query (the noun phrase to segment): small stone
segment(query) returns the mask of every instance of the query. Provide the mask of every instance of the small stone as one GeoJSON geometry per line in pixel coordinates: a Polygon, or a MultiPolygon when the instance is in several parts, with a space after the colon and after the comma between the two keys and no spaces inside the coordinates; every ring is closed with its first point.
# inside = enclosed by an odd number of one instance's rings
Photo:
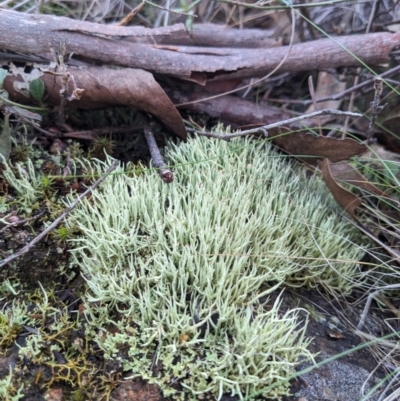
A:
{"type": "Polygon", "coordinates": [[[54,388],[47,390],[43,397],[47,400],[45,401],[65,401],[65,396],[64,398],[63,390],[60,388],[54,388]]]}

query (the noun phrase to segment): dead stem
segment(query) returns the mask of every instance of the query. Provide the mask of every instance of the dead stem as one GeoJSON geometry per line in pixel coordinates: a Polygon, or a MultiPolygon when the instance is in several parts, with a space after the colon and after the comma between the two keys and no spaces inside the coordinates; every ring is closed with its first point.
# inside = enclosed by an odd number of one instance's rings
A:
{"type": "Polygon", "coordinates": [[[362,114],[351,112],[325,109],[311,113],[301,116],[270,124],[256,128],[242,131],[238,131],[234,133],[223,135],[218,134],[210,132],[200,131],[193,129],[187,128],[188,132],[193,132],[199,135],[220,139],[226,140],[230,140],[231,138],[250,135],[260,133],[260,132],[267,136],[267,131],[270,129],[286,125],[295,122],[303,120],[311,117],[315,117],[321,115],[332,115],[343,116],[362,117],[362,114]]]}
{"type": "Polygon", "coordinates": [[[150,123],[147,120],[144,130],[145,137],[148,145],[154,167],[158,170],[159,175],[163,181],[167,184],[173,182],[174,178],[173,173],[166,165],[163,159],[157,144],[155,140],[153,132],[152,132],[150,123]]]}

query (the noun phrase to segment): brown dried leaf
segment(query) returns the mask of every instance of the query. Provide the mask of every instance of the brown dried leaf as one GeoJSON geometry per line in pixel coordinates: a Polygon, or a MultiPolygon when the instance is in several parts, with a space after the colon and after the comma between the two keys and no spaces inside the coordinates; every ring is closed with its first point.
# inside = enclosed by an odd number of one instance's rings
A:
{"type": "Polygon", "coordinates": [[[335,180],[332,176],[330,169],[330,163],[328,159],[324,158],[320,165],[322,174],[326,184],[331,192],[336,201],[346,212],[350,214],[352,218],[356,219],[355,210],[360,207],[362,203],[360,199],[355,195],[349,191],[340,186],[335,180]]]}
{"type": "Polygon", "coordinates": [[[341,139],[319,136],[317,137],[311,134],[298,132],[281,135],[272,138],[274,144],[275,144],[286,152],[296,156],[317,156],[327,158],[333,162],[337,162],[348,159],[354,156],[362,153],[366,151],[366,146],[357,142],[351,138],[341,139]]]}
{"type": "Polygon", "coordinates": [[[345,162],[340,163],[330,164],[330,171],[333,179],[346,182],[359,188],[363,189],[372,194],[379,196],[385,196],[384,192],[383,192],[371,183],[360,173],[352,166],[345,162]]]}
{"type": "MultiPolygon", "coordinates": [[[[167,127],[178,136],[185,140],[187,134],[181,116],[169,98],[161,87],[155,80],[152,74],[143,70],[127,68],[121,69],[115,69],[99,67],[92,67],[85,69],[78,69],[69,67],[68,71],[71,77],[68,82],[68,96],[79,92],[81,96],[66,105],[67,107],[88,108],[88,109],[115,106],[127,106],[140,109],[157,117],[167,127]]],[[[39,78],[45,83],[45,102],[58,106],[60,102],[61,77],[46,73],[39,78]]],[[[6,78],[4,87],[10,90],[10,97],[22,100],[20,94],[15,91],[15,80],[21,81],[21,78],[14,75],[6,78]]]]}

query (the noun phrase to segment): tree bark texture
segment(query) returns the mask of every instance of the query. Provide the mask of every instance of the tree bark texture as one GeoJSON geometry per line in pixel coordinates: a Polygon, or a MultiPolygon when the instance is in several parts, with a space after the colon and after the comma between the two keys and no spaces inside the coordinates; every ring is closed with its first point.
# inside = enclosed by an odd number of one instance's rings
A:
{"type": "MultiPolygon", "coordinates": [[[[234,47],[205,47],[206,44],[216,45],[204,32],[199,36],[199,46],[174,44],[174,37],[181,36],[181,43],[190,43],[196,40],[196,35],[192,40],[187,32],[186,40],[183,25],[154,29],[97,24],[46,15],[33,15],[4,10],[0,10],[0,48],[35,55],[48,55],[51,48],[58,49],[60,44],[65,42],[69,51],[85,58],[121,66],[144,69],[159,74],[168,75],[194,81],[204,85],[207,81],[264,76],[275,68],[281,61],[287,52],[287,46],[267,48],[261,47],[256,50],[250,48],[234,47]]],[[[354,55],[370,66],[388,62],[392,51],[400,45],[400,33],[375,33],[370,34],[339,37],[334,40],[324,39],[294,45],[285,63],[280,67],[279,72],[293,72],[341,67],[352,67],[361,65],[354,55]],[[341,46],[345,47],[351,54],[344,50],[341,46]]],[[[247,42],[238,40],[236,46],[247,46],[247,42]]],[[[235,31],[239,38],[245,31],[235,31]]],[[[219,29],[226,35],[232,32],[219,29]]],[[[244,37],[250,37],[247,30],[244,37]]]]}

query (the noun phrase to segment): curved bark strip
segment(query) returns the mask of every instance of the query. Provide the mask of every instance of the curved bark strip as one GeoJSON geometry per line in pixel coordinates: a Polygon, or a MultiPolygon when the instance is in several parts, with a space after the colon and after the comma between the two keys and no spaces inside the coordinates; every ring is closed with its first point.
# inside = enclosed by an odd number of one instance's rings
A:
{"type": "MultiPolygon", "coordinates": [[[[264,76],[278,65],[287,51],[287,47],[273,47],[268,49],[230,48],[163,44],[163,40],[157,43],[157,36],[162,37],[163,29],[153,29],[138,28],[104,25],[72,20],[66,18],[44,15],[33,15],[4,10],[0,10],[0,48],[35,55],[49,54],[50,48],[57,49],[60,43],[66,42],[68,50],[89,59],[127,67],[144,69],[155,73],[195,80],[196,74],[205,73],[208,80],[215,80],[264,76]],[[133,43],[132,38],[148,38],[153,37],[153,44],[133,43]]],[[[355,58],[330,39],[318,40],[294,45],[288,58],[279,71],[288,72],[356,66],[361,65],[355,58]]],[[[338,37],[335,40],[368,65],[375,65],[389,61],[391,51],[400,44],[400,33],[373,33],[369,34],[338,37]]],[[[164,34],[170,35],[174,32],[180,32],[181,27],[168,27],[164,34]]]]}

